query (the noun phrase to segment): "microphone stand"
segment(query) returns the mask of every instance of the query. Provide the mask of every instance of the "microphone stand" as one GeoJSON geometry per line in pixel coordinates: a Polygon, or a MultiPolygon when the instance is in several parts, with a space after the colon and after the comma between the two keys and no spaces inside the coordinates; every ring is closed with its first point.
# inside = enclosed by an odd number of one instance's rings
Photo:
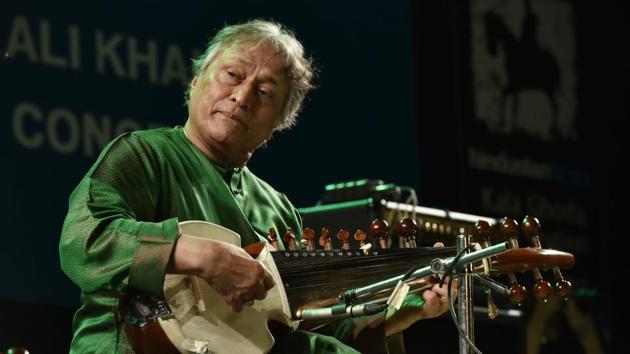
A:
{"type": "MultiPolygon", "coordinates": [[[[373,314],[383,310],[388,306],[375,306],[353,305],[357,300],[369,297],[383,290],[393,288],[399,281],[403,279],[404,275],[400,275],[363,287],[348,290],[339,295],[341,302],[331,307],[312,309],[303,309],[296,320],[313,320],[330,319],[343,317],[362,316],[373,314]]],[[[504,252],[509,249],[509,245],[506,241],[495,245],[465,254],[458,260],[456,265],[463,266],[504,252]]],[[[406,280],[411,280],[428,276],[439,272],[449,267],[453,263],[454,257],[450,257],[445,259],[436,259],[432,261],[430,265],[417,270],[406,280]]],[[[469,305],[471,312],[473,305],[469,305]]]]}
{"type": "MultiPolygon", "coordinates": [[[[457,306],[458,320],[458,324],[462,331],[459,337],[459,354],[469,354],[471,349],[469,345],[462,335],[465,335],[474,345],[474,322],[472,281],[471,276],[473,270],[471,265],[468,264],[460,268],[463,275],[459,275],[459,296],[457,306]]],[[[469,236],[461,235],[461,234],[456,237],[456,249],[459,252],[466,248],[470,242],[469,236]]]]}

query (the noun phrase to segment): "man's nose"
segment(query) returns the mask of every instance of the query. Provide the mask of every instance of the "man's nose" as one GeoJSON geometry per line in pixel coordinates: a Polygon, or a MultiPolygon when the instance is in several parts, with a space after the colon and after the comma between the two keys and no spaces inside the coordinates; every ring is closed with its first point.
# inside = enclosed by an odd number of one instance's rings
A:
{"type": "Polygon", "coordinates": [[[231,99],[242,109],[247,109],[251,107],[254,91],[254,87],[253,83],[249,82],[243,82],[236,87],[232,94],[231,99]]]}

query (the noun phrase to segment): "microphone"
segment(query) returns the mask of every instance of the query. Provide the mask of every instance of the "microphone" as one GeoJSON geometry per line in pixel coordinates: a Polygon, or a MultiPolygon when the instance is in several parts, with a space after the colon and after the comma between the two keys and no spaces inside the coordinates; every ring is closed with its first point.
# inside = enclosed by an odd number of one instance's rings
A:
{"type": "Polygon", "coordinates": [[[349,317],[355,317],[366,316],[378,313],[386,309],[389,305],[385,304],[366,304],[350,305],[342,303],[330,307],[314,309],[303,309],[298,315],[299,318],[303,320],[314,320],[333,319],[349,317]]]}

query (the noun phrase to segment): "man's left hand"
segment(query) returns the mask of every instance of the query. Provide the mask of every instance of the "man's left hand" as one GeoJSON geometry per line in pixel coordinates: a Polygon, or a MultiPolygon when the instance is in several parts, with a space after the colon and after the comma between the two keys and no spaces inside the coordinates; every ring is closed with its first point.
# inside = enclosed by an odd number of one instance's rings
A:
{"type": "MultiPolygon", "coordinates": [[[[418,320],[437,317],[448,311],[448,295],[447,297],[449,277],[445,279],[444,284],[440,287],[439,283],[436,282],[435,278],[431,276],[426,278],[427,283],[433,284],[430,288],[423,291],[421,295],[413,294],[409,294],[404,300],[400,310],[388,313],[385,327],[386,337],[400,332],[406,329],[418,320]]],[[[454,279],[451,286],[451,299],[455,300],[458,293],[458,280],[454,279]]],[[[442,243],[436,243],[433,247],[443,247],[442,243]]]]}

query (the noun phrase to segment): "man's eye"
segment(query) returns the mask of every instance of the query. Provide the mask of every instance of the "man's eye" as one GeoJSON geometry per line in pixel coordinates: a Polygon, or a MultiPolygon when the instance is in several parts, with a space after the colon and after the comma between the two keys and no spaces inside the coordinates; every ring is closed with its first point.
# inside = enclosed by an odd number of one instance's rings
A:
{"type": "Polygon", "coordinates": [[[260,89],[258,90],[261,95],[265,95],[265,96],[269,94],[266,90],[262,89],[260,89]]]}
{"type": "Polygon", "coordinates": [[[234,82],[238,80],[240,76],[239,75],[236,71],[229,70],[225,70],[223,75],[225,78],[227,80],[231,82],[234,81],[234,82]]]}

